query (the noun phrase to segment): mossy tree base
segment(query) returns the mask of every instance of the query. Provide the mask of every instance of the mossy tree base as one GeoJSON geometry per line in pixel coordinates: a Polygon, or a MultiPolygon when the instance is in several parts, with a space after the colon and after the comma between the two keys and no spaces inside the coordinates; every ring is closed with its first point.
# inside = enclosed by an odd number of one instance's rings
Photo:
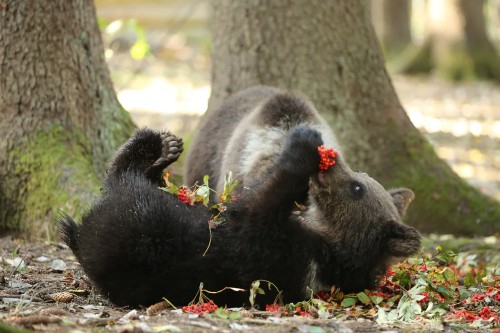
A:
{"type": "Polygon", "coordinates": [[[437,157],[430,143],[426,141],[419,135],[418,137],[409,135],[405,143],[408,147],[420,145],[423,149],[414,150],[408,149],[410,155],[392,162],[400,167],[395,177],[383,181],[386,187],[410,186],[417,196],[407,212],[407,222],[417,228],[423,233],[448,233],[465,236],[480,235],[492,235],[500,230],[500,203],[494,199],[483,194],[454,173],[451,168],[437,157]]]}
{"type": "Polygon", "coordinates": [[[91,203],[97,197],[101,182],[93,170],[90,155],[90,144],[82,134],[74,131],[70,133],[59,126],[54,126],[48,131],[41,131],[34,134],[33,138],[15,150],[12,156],[17,160],[15,172],[22,176],[9,183],[7,197],[12,198],[15,213],[8,219],[9,223],[5,227],[12,230],[16,230],[31,238],[41,238],[54,239],[57,231],[56,221],[61,210],[78,217],[85,211],[85,206],[91,203]]]}
{"type": "Polygon", "coordinates": [[[2,21],[0,33],[0,124],[0,232],[20,230],[26,238],[54,237],[57,226],[55,222],[59,208],[78,216],[98,192],[100,179],[104,177],[107,162],[117,147],[128,138],[134,127],[130,117],[120,105],[116,97],[105,60],[100,31],[97,24],[95,8],[93,1],[40,0],[28,5],[22,0],[7,0],[0,10],[2,21]]]}

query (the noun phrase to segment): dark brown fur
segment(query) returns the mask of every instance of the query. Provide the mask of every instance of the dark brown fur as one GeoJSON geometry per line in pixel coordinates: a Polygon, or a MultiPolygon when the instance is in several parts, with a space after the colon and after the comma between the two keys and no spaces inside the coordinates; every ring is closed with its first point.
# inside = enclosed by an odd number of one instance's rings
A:
{"type": "MultiPolygon", "coordinates": [[[[206,115],[198,136],[194,141],[187,162],[186,183],[193,183],[201,180],[206,173],[215,180],[216,188],[220,191],[223,185],[225,174],[231,171],[236,179],[241,181],[240,191],[244,193],[259,185],[267,175],[272,174],[290,132],[298,126],[305,126],[320,132],[325,146],[340,149],[334,134],[311,103],[299,95],[270,87],[258,86],[243,91],[233,96],[217,109],[206,115]]],[[[403,188],[387,191],[375,180],[364,173],[353,172],[342,158],[341,154],[337,159],[337,164],[326,172],[313,175],[308,190],[299,196],[307,199],[308,208],[303,214],[303,225],[324,238],[328,242],[336,244],[341,252],[349,253],[349,266],[358,267],[365,265],[367,261],[378,261],[381,254],[373,249],[379,245],[388,256],[406,256],[419,250],[420,244],[420,236],[416,230],[402,223],[402,217],[414,196],[411,190],[403,188]],[[380,242],[383,225],[389,221],[394,222],[394,231],[398,236],[382,244],[380,242]]],[[[374,270],[375,275],[385,268],[383,263],[374,270]]]]}
{"type": "MultiPolygon", "coordinates": [[[[162,185],[162,170],[177,159],[182,150],[182,141],[168,132],[160,133],[146,129],[138,131],[118,152],[113,161],[99,199],[78,225],[68,215],[62,218],[60,224],[63,239],[72,249],[85,271],[101,292],[117,305],[148,305],[165,298],[177,305],[188,304],[201,281],[208,290],[219,290],[227,286],[247,289],[253,281],[261,279],[271,281],[282,289],[284,302],[295,302],[310,298],[308,287],[316,291],[336,286],[347,292],[354,292],[373,287],[393,256],[408,256],[420,248],[420,236],[416,230],[402,223],[402,216],[414,194],[406,188],[388,192],[367,174],[352,172],[342,159],[326,173],[319,173],[318,145],[337,146],[333,136],[310,103],[299,97],[270,88],[259,87],[237,95],[208,118],[194,146],[189,163],[191,180],[199,179],[208,172],[213,179],[222,179],[225,170],[232,169],[243,182],[237,201],[229,203],[221,217],[225,222],[210,232],[207,225],[213,213],[201,205],[189,206],[179,201],[177,197],[157,189],[162,185]],[[245,135],[255,130],[264,135],[271,133],[269,140],[260,140],[257,134],[251,146],[245,145],[245,135]],[[299,200],[306,200],[309,208],[299,216],[292,213],[299,200]],[[252,119],[245,117],[255,109],[252,119]]],[[[217,304],[239,306],[248,302],[248,295],[228,291],[213,296],[217,304]]],[[[271,303],[276,295],[268,293],[256,302],[271,303]]]]}

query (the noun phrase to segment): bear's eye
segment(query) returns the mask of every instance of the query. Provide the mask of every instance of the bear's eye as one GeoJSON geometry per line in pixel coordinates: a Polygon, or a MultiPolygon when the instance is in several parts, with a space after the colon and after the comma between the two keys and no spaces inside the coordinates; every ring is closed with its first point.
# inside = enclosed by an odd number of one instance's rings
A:
{"type": "Polygon", "coordinates": [[[351,192],[353,196],[357,198],[361,198],[364,194],[365,193],[365,189],[363,185],[360,183],[355,181],[351,183],[351,192]]]}

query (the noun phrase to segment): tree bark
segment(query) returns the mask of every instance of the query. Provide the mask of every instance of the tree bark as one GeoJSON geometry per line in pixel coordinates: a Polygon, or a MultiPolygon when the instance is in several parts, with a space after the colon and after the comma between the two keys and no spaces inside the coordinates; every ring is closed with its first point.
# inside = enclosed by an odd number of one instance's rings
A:
{"type": "Polygon", "coordinates": [[[30,2],[19,0],[5,0],[0,2],[0,111],[2,115],[0,122],[1,133],[0,152],[0,230],[19,230],[31,238],[54,235],[57,210],[61,209],[72,214],[81,213],[84,206],[98,193],[100,178],[104,175],[106,162],[117,146],[129,136],[133,127],[131,119],[118,103],[104,58],[100,32],[97,25],[95,9],[92,0],[41,0],[30,2]]]}
{"type": "Polygon", "coordinates": [[[335,1],[309,0],[279,1],[250,0],[244,1],[220,0],[215,2],[213,20],[213,56],[212,93],[209,103],[208,113],[230,94],[256,84],[265,84],[299,91],[308,96],[327,119],[338,136],[345,157],[353,169],[365,170],[387,187],[406,186],[415,190],[416,198],[409,211],[409,222],[424,232],[450,232],[459,234],[492,233],[499,228],[500,208],[497,202],[481,194],[455,175],[446,163],[438,158],[431,146],[412,124],[400,104],[384,66],[384,61],[369,19],[368,7],[364,1],[341,0],[335,1]]]}
{"type": "Polygon", "coordinates": [[[410,1],[406,0],[371,0],[372,10],[372,22],[379,40],[387,58],[398,54],[411,43],[411,20],[410,1]]]}

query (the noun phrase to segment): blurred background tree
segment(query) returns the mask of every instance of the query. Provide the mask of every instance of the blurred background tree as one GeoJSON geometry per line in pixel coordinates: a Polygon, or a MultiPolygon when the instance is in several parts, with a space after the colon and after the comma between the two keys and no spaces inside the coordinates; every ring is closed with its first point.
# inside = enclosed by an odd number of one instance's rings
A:
{"type": "Polygon", "coordinates": [[[429,143],[410,121],[399,101],[384,66],[384,60],[371,24],[369,12],[363,2],[308,0],[290,2],[270,2],[255,0],[240,2],[229,0],[214,1],[211,94],[207,113],[212,110],[231,94],[253,85],[264,84],[302,92],[311,99],[317,108],[327,119],[337,135],[345,157],[352,167],[365,171],[387,187],[409,186],[417,195],[409,210],[407,221],[422,231],[471,235],[475,233],[490,234],[500,228],[500,204],[482,194],[459,177],[437,156],[429,143]]]}
{"type": "Polygon", "coordinates": [[[412,41],[411,24],[411,0],[371,0],[371,8],[372,20],[374,27],[382,48],[387,57],[389,57],[400,54],[412,41]]]}
{"type": "MultiPolygon", "coordinates": [[[[472,79],[476,78],[500,81],[500,57],[487,33],[485,14],[486,1],[482,0],[427,0],[425,17],[419,19],[424,21],[425,26],[424,31],[425,35],[423,43],[411,46],[402,54],[396,69],[401,72],[410,74],[430,72],[435,69],[439,75],[447,79],[456,80],[472,79]]],[[[383,45],[387,34],[386,30],[381,29],[380,37],[383,45]]],[[[387,14],[381,18],[382,23],[392,18],[387,14]]],[[[372,0],[374,4],[380,1],[384,2],[388,0],[372,0]]],[[[400,13],[408,13],[401,8],[400,13]]],[[[397,28],[401,29],[405,26],[401,24],[397,28]]],[[[384,13],[390,12],[386,9],[384,13]]]]}

